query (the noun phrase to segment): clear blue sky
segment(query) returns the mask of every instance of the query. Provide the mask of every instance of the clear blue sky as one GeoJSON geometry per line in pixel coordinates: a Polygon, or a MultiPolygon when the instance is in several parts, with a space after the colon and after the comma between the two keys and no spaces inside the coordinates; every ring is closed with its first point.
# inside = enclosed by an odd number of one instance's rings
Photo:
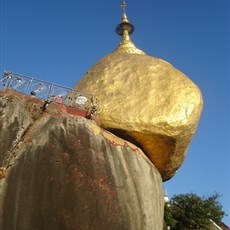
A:
{"type": "MultiPolygon", "coordinates": [[[[230,176],[229,167],[230,161],[229,132],[230,126],[229,107],[230,103],[229,86],[229,51],[230,9],[229,0],[140,0],[127,0],[127,14],[130,20],[135,26],[135,31],[132,38],[136,46],[150,55],[166,60],[190,77],[200,88],[203,94],[204,102],[204,108],[197,132],[189,148],[185,162],[174,178],[164,184],[170,198],[175,194],[194,192],[202,196],[207,196],[217,192],[223,195],[220,200],[224,207],[224,211],[230,215],[229,209],[230,203],[230,176]]],[[[94,0],[82,1],[70,0],[66,1],[62,0],[1,0],[1,37],[0,48],[1,52],[0,67],[1,75],[5,69],[14,72],[36,77],[67,86],[72,87],[89,68],[101,58],[115,49],[120,41],[120,37],[114,33],[115,26],[120,22],[121,17],[120,0],[113,1],[103,0],[94,0]]],[[[223,219],[230,226],[229,216],[223,219]]]]}

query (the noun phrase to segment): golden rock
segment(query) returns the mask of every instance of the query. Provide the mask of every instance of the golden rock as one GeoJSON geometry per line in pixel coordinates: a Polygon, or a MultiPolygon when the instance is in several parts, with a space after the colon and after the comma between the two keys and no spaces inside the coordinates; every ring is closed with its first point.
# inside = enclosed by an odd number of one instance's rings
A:
{"type": "MultiPolygon", "coordinates": [[[[202,97],[200,90],[189,78],[166,61],[147,55],[142,51],[136,48],[129,37],[128,29],[126,27],[122,32],[122,40],[118,48],[112,53],[103,58],[93,66],[77,84],[75,88],[83,91],[90,92],[96,95],[100,104],[99,117],[103,127],[108,130],[140,147],[152,162],[158,169],[164,181],[170,179],[181,165],[185,157],[187,149],[195,132],[200,116],[203,104],[202,97]]],[[[120,25],[124,24],[124,16],[120,25]]],[[[126,24],[129,23],[126,17],[126,24]]]]}

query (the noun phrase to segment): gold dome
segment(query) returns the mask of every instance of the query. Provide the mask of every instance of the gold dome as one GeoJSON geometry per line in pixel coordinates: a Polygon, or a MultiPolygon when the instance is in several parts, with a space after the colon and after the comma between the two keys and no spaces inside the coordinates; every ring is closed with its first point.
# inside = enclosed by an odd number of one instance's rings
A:
{"type": "MultiPolygon", "coordinates": [[[[158,169],[161,174],[164,181],[169,179],[173,176],[184,160],[188,146],[196,129],[202,109],[202,96],[198,87],[187,77],[181,72],[164,60],[149,56],[142,51],[136,48],[129,38],[129,30],[124,25],[124,30],[121,32],[122,40],[118,48],[112,53],[103,58],[95,64],[77,84],[75,88],[83,91],[90,92],[96,95],[100,103],[100,110],[99,117],[103,127],[108,130],[140,147],[158,169]]],[[[123,15],[122,24],[126,16],[123,15]]]]}

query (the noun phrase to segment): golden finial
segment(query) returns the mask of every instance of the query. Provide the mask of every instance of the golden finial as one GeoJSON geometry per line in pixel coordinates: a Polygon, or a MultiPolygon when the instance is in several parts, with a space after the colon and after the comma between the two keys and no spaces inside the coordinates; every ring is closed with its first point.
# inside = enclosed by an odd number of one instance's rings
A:
{"type": "Polygon", "coordinates": [[[122,1],[121,7],[123,10],[123,12],[124,14],[127,6],[126,1],[122,1]]]}
{"type": "Polygon", "coordinates": [[[119,45],[119,46],[115,51],[115,52],[124,53],[130,53],[141,54],[145,54],[145,53],[137,48],[136,47],[133,43],[130,38],[130,36],[133,32],[134,31],[134,27],[129,21],[126,14],[126,8],[127,6],[126,1],[122,1],[121,7],[123,11],[122,19],[120,24],[116,27],[116,33],[121,36],[122,36],[122,40],[119,45]]]}

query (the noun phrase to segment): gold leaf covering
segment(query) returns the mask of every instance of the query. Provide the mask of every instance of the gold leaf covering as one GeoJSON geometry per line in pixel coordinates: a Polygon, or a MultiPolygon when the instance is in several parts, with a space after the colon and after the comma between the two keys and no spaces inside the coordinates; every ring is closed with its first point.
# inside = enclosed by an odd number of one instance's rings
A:
{"type": "Polygon", "coordinates": [[[164,181],[170,179],[181,165],[185,157],[187,149],[196,129],[202,109],[203,104],[201,92],[197,86],[186,76],[167,62],[147,55],[136,47],[130,39],[130,35],[134,30],[134,26],[129,22],[125,13],[126,2],[122,3],[123,14],[121,23],[117,26],[116,31],[122,37],[122,41],[115,51],[102,59],[93,66],[79,82],[74,88],[95,94],[100,102],[100,110],[99,116],[102,126],[119,136],[133,143],[142,149],[159,171],[164,181]]]}
{"type": "Polygon", "coordinates": [[[197,126],[202,108],[202,97],[199,88],[188,78],[181,72],[165,61],[150,56],[131,53],[126,53],[114,52],[105,57],[95,64],[78,83],[74,88],[92,93],[97,96],[100,102],[100,112],[99,117],[103,127],[109,130],[119,136],[130,141],[140,147],[158,169],[161,174],[164,181],[169,179],[173,176],[184,160],[188,146],[192,138],[197,126]]]}

